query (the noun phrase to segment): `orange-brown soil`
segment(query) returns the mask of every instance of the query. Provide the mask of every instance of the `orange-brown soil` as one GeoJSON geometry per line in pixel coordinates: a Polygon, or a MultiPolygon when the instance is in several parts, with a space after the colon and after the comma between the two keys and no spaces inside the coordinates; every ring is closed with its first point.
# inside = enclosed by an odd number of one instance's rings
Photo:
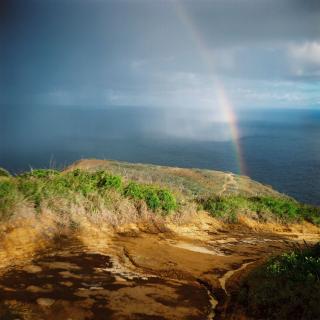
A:
{"type": "Polygon", "coordinates": [[[208,218],[204,223],[187,227],[176,227],[164,233],[143,232],[136,226],[127,227],[117,232],[106,232],[96,233],[84,232],[55,240],[55,243],[40,251],[30,259],[18,264],[12,263],[1,270],[0,285],[0,319],[52,320],[61,319],[83,320],[90,319],[223,319],[230,290],[236,290],[240,278],[249,268],[253,268],[269,256],[287,250],[291,243],[304,239],[312,241],[317,239],[318,235],[291,233],[258,233],[237,225],[232,228],[217,224],[208,218]]]}

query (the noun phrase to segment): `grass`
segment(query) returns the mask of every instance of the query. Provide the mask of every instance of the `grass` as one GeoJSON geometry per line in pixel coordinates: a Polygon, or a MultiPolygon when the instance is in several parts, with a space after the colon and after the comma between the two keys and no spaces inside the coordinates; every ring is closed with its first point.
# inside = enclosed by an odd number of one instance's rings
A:
{"type": "MultiPolygon", "coordinates": [[[[229,174],[223,172],[211,170],[199,169],[176,168],[172,167],[160,166],[149,164],[130,163],[119,161],[89,159],[83,159],[66,168],[71,171],[75,168],[84,168],[89,171],[104,170],[116,175],[120,175],[126,179],[148,184],[156,184],[181,193],[187,197],[201,197],[219,193],[223,187],[229,180],[229,174]]],[[[224,194],[239,194],[247,196],[260,196],[264,195],[273,196],[280,196],[282,195],[270,187],[264,185],[244,176],[235,176],[234,183],[226,188],[224,194]]]]}
{"type": "Polygon", "coordinates": [[[92,214],[100,212],[106,209],[112,214],[118,214],[116,206],[121,206],[122,202],[135,208],[139,211],[142,203],[153,213],[165,216],[172,212],[182,212],[186,206],[193,206],[198,205],[199,209],[204,209],[211,215],[228,223],[237,223],[240,215],[245,215],[260,222],[274,221],[282,223],[298,222],[305,220],[320,226],[320,208],[304,205],[287,197],[265,195],[261,196],[251,196],[246,193],[242,195],[210,196],[204,196],[207,192],[194,193],[193,184],[190,193],[175,187],[182,181],[186,184],[187,179],[198,179],[206,184],[212,172],[202,170],[182,171],[186,176],[180,176],[179,169],[162,168],[158,169],[154,166],[149,167],[145,165],[132,165],[134,170],[126,163],[117,172],[122,172],[122,174],[100,168],[96,171],[90,171],[77,168],[63,172],[50,169],[44,169],[32,170],[14,177],[5,174],[0,177],[0,219],[6,219],[11,218],[20,202],[26,202],[39,213],[43,208],[48,207],[56,212],[61,211],[66,212],[70,206],[83,205],[92,214]],[[155,172],[147,182],[144,169],[149,173],[155,172]],[[168,180],[170,169],[173,173],[169,184],[164,182],[168,180]],[[124,170],[128,168],[133,170],[129,175],[124,170]],[[143,173],[139,176],[138,171],[143,173]],[[161,171],[165,172],[163,177],[161,171]]]}
{"type": "Polygon", "coordinates": [[[0,167],[0,177],[10,177],[11,176],[9,172],[3,168],[0,167]]]}
{"type": "Polygon", "coordinates": [[[9,217],[13,215],[15,205],[23,199],[40,212],[43,206],[49,206],[58,210],[57,203],[62,202],[66,205],[70,206],[80,201],[86,204],[86,207],[92,211],[97,211],[98,208],[106,205],[109,208],[116,210],[111,204],[125,198],[137,206],[139,201],[145,202],[149,210],[159,214],[166,215],[178,208],[176,197],[170,190],[158,186],[139,183],[132,181],[124,181],[122,177],[118,175],[114,175],[106,171],[102,170],[94,172],[90,172],[78,169],[65,173],[53,170],[49,170],[39,169],[24,173],[16,177],[9,177],[1,178],[0,183],[0,208],[1,218],[9,217]]]}
{"type": "Polygon", "coordinates": [[[225,197],[214,196],[198,200],[200,206],[214,216],[229,222],[237,222],[238,216],[240,214],[246,214],[260,221],[264,222],[271,219],[284,223],[297,222],[304,220],[320,226],[320,208],[302,204],[292,199],[288,198],[264,197],[229,196],[225,197]]]}
{"type": "Polygon", "coordinates": [[[22,200],[22,195],[18,193],[17,186],[12,180],[13,179],[2,178],[0,181],[0,220],[7,220],[12,217],[13,214],[16,208],[18,203],[22,200]]]}
{"type": "Polygon", "coordinates": [[[145,184],[140,184],[131,181],[124,189],[124,195],[136,200],[144,200],[149,208],[155,211],[160,209],[164,213],[166,214],[173,210],[177,209],[177,203],[175,198],[169,190],[145,184]]]}
{"type": "Polygon", "coordinates": [[[238,297],[239,303],[243,305],[247,311],[249,316],[259,319],[289,319],[310,320],[319,319],[320,313],[320,243],[310,247],[306,245],[303,247],[299,246],[295,247],[292,251],[273,258],[258,269],[253,271],[244,281],[242,288],[238,297]]]}

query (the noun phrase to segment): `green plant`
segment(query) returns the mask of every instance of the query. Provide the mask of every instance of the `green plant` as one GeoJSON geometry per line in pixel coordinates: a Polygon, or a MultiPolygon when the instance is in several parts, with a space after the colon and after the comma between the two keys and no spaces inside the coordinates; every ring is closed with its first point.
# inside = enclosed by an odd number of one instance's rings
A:
{"type": "Polygon", "coordinates": [[[44,183],[39,179],[29,178],[28,175],[25,179],[24,177],[18,179],[18,189],[24,196],[28,200],[34,203],[35,207],[39,208],[41,201],[42,200],[44,195],[43,193],[44,187],[44,183]]]}
{"type": "Polygon", "coordinates": [[[0,179],[0,218],[1,220],[10,218],[13,214],[14,212],[14,208],[17,204],[21,197],[18,192],[17,187],[13,180],[6,179],[2,179],[1,181],[0,179]]]}
{"type": "Polygon", "coordinates": [[[144,187],[141,185],[135,182],[131,181],[124,189],[124,195],[131,198],[136,200],[140,200],[144,199],[144,187]]]}
{"type": "Polygon", "coordinates": [[[286,223],[291,222],[305,220],[315,224],[320,224],[320,208],[301,204],[294,200],[287,198],[257,197],[231,196],[222,197],[216,196],[213,196],[198,200],[203,209],[207,211],[212,215],[230,222],[237,222],[237,214],[251,212],[256,213],[260,220],[265,221],[267,217],[272,216],[276,219],[286,223]]]}
{"type": "Polygon", "coordinates": [[[235,223],[237,220],[237,214],[240,209],[248,207],[247,199],[239,196],[235,196],[223,197],[215,196],[200,200],[200,204],[202,205],[203,209],[207,211],[212,215],[219,218],[222,218],[228,222],[235,223]]]}
{"type": "Polygon", "coordinates": [[[32,169],[31,171],[27,172],[21,174],[20,177],[26,177],[43,178],[48,178],[57,175],[61,174],[59,173],[61,172],[51,169],[32,169]]]}
{"type": "Polygon", "coordinates": [[[177,207],[177,203],[176,199],[172,193],[168,190],[164,189],[160,189],[159,191],[158,189],[158,195],[161,205],[162,209],[166,212],[169,212],[176,209],[177,207]]]}
{"type": "Polygon", "coordinates": [[[149,208],[154,211],[155,211],[160,208],[161,208],[161,203],[157,193],[157,190],[150,187],[145,187],[144,190],[144,199],[148,207],[149,208]]]}
{"type": "Polygon", "coordinates": [[[122,187],[122,180],[121,176],[115,175],[110,174],[105,171],[100,171],[95,174],[95,175],[97,178],[97,187],[100,189],[108,189],[112,188],[118,190],[120,190],[122,187]]]}
{"type": "Polygon", "coordinates": [[[166,214],[173,210],[177,208],[176,200],[173,194],[168,190],[156,187],[151,185],[141,184],[136,183],[131,181],[124,189],[124,195],[133,199],[138,200],[144,200],[149,208],[154,211],[159,210],[166,214]]]}
{"type": "Polygon", "coordinates": [[[78,169],[75,170],[66,174],[65,175],[66,182],[69,186],[70,190],[74,192],[82,194],[83,196],[87,196],[91,193],[97,191],[97,182],[94,176],[90,173],[89,172],[78,169]]]}
{"type": "Polygon", "coordinates": [[[10,177],[11,175],[8,171],[3,168],[0,167],[0,177],[10,177]]]}
{"type": "Polygon", "coordinates": [[[277,319],[275,320],[288,319],[298,320],[302,319],[309,320],[318,319],[320,314],[320,297],[319,293],[320,287],[320,243],[313,246],[298,246],[294,248],[289,252],[272,258],[263,265],[249,274],[243,281],[241,292],[237,298],[238,302],[246,307],[249,317],[261,319],[277,319]]]}

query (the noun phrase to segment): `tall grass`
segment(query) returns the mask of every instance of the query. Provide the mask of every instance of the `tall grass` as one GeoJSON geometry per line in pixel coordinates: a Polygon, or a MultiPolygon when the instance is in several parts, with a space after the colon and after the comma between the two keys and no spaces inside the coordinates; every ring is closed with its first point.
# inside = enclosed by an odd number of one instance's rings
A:
{"type": "MultiPolygon", "coordinates": [[[[143,184],[131,181],[123,181],[122,177],[118,175],[113,175],[106,171],[89,172],[77,169],[71,172],[63,173],[53,170],[49,170],[39,169],[24,173],[16,177],[11,177],[1,178],[0,183],[0,210],[2,218],[11,216],[14,211],[14,207],[19,199],[24,199],[39,212],[44,204],[52,208],[58,209],[58,204],[63,202],[65,206],[70,206],[81,202],[90,210],[94,213],[104,206],[111,207],[110,204],[114,201],[120,205],[119,199],[126,199],[136,205],[141,201],[145,202],[149,210],[165,215],[177,209],[178,206],[175,195],[167,189],[152,185],[143,184]]],[[[112,207],[115,212],[116,208],[112,207]]]]}
{"type": "Polygon", "coordinates": [[[18,192],[18,189],[16,183],[12,180],[14,179],[7,178],[3,178],[1,179],[0,180],[0,220],[7,220],[12,217],[17,207],[22,200],[23,199],[23,195],[18,192]]]}
{"type": "Polygon", "coordinates": [[[66,172],[61,172],[51,169],[47,170],[39,169],[24,173],[15,177],[5,176],[0,176],[0,218],[6,219],[12,216],[16,207],[20,202],[25,201],[39,213],[44,205],[59,210],[58,203],[64,203],[66,208],[73,205],[85,204],[85,207],[93,213],[101,211],[102,207],[109,206],[114,213],[116,209],[112,202],[120,204],[120,199],[126,202],[128,201],[138,208],[142,201],[150,211],[165,216],[182,208],[184,204],[196,203],[210,214],[215,217],[229,223],[236,223],[240,214],[244,214],[261,222],[272,221],[287,223],[305,220],[320,225],[320,209],[315,207],[301,204],[292,199],[283,197],[260,197],[232,196],[213,196],[199,199],[192,195],[188,196],[178,191],[174,192],[164,186],[160,186],[153,183],[144,183],[124,178],[120,175],[115,174],[102,170],[92,172],[78,169],[66,172]],[[117,201],[112,200],[117,197],[117,201]]]}

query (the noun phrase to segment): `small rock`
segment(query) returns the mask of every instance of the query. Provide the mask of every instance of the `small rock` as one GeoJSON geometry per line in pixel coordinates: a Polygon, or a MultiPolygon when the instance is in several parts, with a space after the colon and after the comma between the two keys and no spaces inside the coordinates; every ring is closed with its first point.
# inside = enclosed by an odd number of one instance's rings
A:
{"type": "Polygon", "coordinates": [[[55,300],[47,298],[39,298],[38,297],[37,302],[40,306],[46,307],[49,307],[54,304],[55,300]]]}
{"type": "Polygon", "coordinates": [[[73,285],[73,283],[69,281],[61,281],[60,284],[64,285],[68,287],[74,286],[73,285]]]}
{"type": "Polygon", "coordinates": [[[42,268],[36,265],[28,265],[24,267],[23,270],[29,273],[37,273],[42,271],[42,268]]]}

